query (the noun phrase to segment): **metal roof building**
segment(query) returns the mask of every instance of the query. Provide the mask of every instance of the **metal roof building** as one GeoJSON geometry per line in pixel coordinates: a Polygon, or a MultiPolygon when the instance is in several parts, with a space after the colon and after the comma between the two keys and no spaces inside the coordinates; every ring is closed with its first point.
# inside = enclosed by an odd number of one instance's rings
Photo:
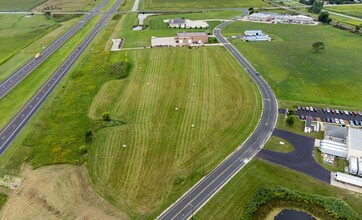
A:
{"type": "Polygon", "coordinates": [[[247,30],[243,33],[247,36],[254,36],[263,35],[263,32],[260,30],[247,30]]]}
{"type": "Polygon", "coordinates": [[[347,144],[349,148],[348,151],[349,151],[348,154],[350,156],[358,157],[362,157],[362,129],[350,128],[348,132],[348,142],[347,144]]]}

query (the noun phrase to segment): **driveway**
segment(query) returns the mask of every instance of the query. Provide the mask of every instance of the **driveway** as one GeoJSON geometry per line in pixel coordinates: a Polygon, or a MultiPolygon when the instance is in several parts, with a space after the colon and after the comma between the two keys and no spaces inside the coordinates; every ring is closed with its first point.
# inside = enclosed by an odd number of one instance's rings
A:
{"type": "Polygon", "coordinates": [[[262,149],[257,155],[257,157],[289,168],[306,174],[324,182],[330,184],[330,171],[325,169],[316,162],[312,155],[314,146],[315,139],[307,137],[278,129],[274,129],[273,135],[284,139],[290,143],[294,148],[292,152],[288,153],[280,153],[262,149]]]}

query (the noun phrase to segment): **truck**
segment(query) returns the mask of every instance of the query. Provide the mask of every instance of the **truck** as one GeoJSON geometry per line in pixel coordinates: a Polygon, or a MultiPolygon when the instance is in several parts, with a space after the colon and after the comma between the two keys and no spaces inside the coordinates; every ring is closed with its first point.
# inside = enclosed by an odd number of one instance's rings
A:
{"type": "Polygon", "coordinates": [[[38,53],[35,55],[35,59],[38,59],[40,57],[40,53],[38,53]]]}

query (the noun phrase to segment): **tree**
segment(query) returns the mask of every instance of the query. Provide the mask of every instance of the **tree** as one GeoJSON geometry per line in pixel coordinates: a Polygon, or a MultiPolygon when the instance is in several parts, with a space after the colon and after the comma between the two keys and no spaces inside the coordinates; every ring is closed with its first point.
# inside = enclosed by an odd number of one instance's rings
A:
{"type": "Polygon", "coordinates": [[[322,1],[317,0],[313,2],[309,8],[308,6],[308,10],[309,12],[317,14],[321,12],[322,9],[324,4],[323,1],[322,1]]]}
{"type": "Polygon", "coordinates": [[[355,32],[359,32],[361,28],[362,24],[360,25],[356,25],[355,30],[355,32]]]}
{"type": "Polygon", "coordinates": [[[329,13],[327,12],[321,12],[318,17],[318,21],[322,22],[323,23],[329,24],[332,20],[333,19],[329,18],[329,13]]]}
{"type": "Polygon", "coordinates": [[[314,48],[315,53],[319,53],[320,51],[325,49],[324,43],[322,42],[316,42],[312,44],[313,50],[314,48]]]}
{"type": "Polygon", "coordinates": [[[289,126],[293,125],[295,121],[295,117],[292,115],[291,115],[287,117],[286,122],[287,122],[289,126]]]}
{"type": "Polygon", "coordinates": [[[104,112],[102,115],[103,122],[104,121],[110,121],[111,119],[110,113],[108,112],[104,112]]]}
{"type": "Polygon", "coordinates": [[[92,141],[93,137],[93,131],[91,130],[87,130],[85,134],[85,141],[88,143],[92,141]]]}
{"type": "Polygon", "coordinates": [[[79,147],[80,152],[83,154],[87,153],[88,151],[88,147],[85,145],[83,145],[79,147]]]}
{"type": "Polygon", "coordinates": [[[45,13],[44,11],[44,15],[49,19],[53,16],[52,15],[50,11],[46,11],[45,13]]]}

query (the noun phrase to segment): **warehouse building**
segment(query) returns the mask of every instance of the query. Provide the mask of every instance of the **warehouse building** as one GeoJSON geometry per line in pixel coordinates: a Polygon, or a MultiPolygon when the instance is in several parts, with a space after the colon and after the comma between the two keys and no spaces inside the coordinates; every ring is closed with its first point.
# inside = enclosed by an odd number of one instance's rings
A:
{"type": "Polygon", "coordinates": [[[268,35],[264,34],[261,30],[247,30],[243,33],[246,34],[241,38],[245,41],[270,41],[271,39],[268,35]]]}

